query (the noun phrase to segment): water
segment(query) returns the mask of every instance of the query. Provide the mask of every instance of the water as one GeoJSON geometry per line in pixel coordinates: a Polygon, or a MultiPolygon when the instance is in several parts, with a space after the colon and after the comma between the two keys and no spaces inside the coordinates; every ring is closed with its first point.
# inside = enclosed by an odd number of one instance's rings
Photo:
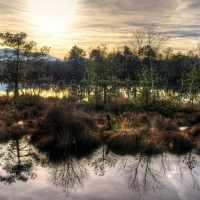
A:
{"type": "Polygon", "coordinates": [[[199,156],[192,152],[182,155],[171,155],[167,153],[151,156],[136,154],[138,155],[120,155],[108,150],[105,145],[100,147],[93,152],[87,155],[76,157],[72,155],[62,156],[61,160],[53,153],[47,153],[41,152],[28,144],[29,137],[19,140],[13,140],[6,144],[1,144],[0,155],[1,166],[0,167],[0,186],[1,188],[0,199],[5,200],[34,200],[38,199],[59,200],[88,200],[92,199],[105,200],[127,200],[131,199],[148,200],[192,200],[199,199],[200,191],[200,182],[199,178],[200,174],[200,160],[199,156]]]}
{"type": "Polygon", "coordinates": [[[0,82],[0,92],[5,92],[6,90],[7,84],[2,84],[4,83],[1,84],[0,82]]]}

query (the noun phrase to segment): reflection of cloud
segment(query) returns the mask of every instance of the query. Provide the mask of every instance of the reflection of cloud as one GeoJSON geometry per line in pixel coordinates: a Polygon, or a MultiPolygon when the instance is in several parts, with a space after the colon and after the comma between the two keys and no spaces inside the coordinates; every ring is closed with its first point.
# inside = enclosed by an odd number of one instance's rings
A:
{"type": "MultiPolygon", "coordinates": [[[[19,31],[19,26],[21,31],[27,32],[30,38],[38,42],[38,44],[51,46],[55,57],[60,55],[61,58],[70,50],[72,46],[77,45],[85,49],[91,46],[96,46],[102,43],[106,43],[111,51],[113,46],[130,45],[131,33],[135,28],[139,28],[146,25],[150,25],[163,31],[169,32],[177,40],[171,40],[174,42],[168,43],[174,48],[184,48],[189,44],[196,44],[199,38],[200,28],[199,23],[200,17],[199,13],[200,7],[200,0],[167,0],[153,0],[149,1],[145,0],[126,0],[122,1],[118,0],[77,0],[77,4],[74,12],[76,16],[70,29],[66,29],[55,36],[52,31],[45,33],[40,30],[37,25],[31,21],[30,12],[31,12],[30,7],[27,7],[27,1],[23,0],[11,0],[13,1],[2,0],[0,3],[0,22],[1,20],[0,32],[9,31],[15,32],[19,31]],[[179,43],[175,41],[182,40],[179,43]]],[[[67,4],[62,0],[57,0],[57,3],[61,5],[59,8],[67,4]]],[[[59,15],[59,11],[55,8],[55,13],[59,15]]],[[[63,28],[65,25],[65,21],[63,18],[63,28]]],[[[56,18],[59,19],[60,15],[56,18]]],[[[41,0],[42,3],[45,0],[41,0]]]]}

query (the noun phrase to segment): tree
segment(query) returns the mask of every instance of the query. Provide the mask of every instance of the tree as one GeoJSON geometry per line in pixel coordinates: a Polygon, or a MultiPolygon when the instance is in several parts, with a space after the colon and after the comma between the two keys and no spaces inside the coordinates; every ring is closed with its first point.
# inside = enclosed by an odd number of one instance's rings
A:
{"type": "Polygon", "coordinates": [[[173,51],[172,48],[169,47],[163,51],[164,60],[162,61],[164,61],[163,65],[165,66],[161,68],[163,69],[162,72],[163,72],[162,76],[164,80],[164,91],[167,92],[168,92],[168,88],[170,80],[171,75],[172,77],[172,72],[173,58],[172,60],[174,53],[173,55],[173,51]]]}
{"type": "Polygon", "coordinates": [[[73,46],[69,53],[68,57],[66,57],[64,58],[68,60],[68,64],[72,77],[72,79],[77,79],[75,80],[79,82],[82,78],[83,78],[85,70],[84,71],[85,64],[85,60],[86,52],[81,48],[75,45],[76,46],[73,46]]]}
{"type": "MultiPolygon", "coordinates": [[[[142,92],[141,97],[145,97],[146,105],[147,106],[149,106],[150,95],[150,91],[149,93],[151,86],[151,77],[152,79],[151,74],[152,74],[150,69],[145,65],[142,69],[140,73],[138,75],[139,81],[139,85],[142,86],[142,92]]],[[[160,78],[158,74],[159,73],[157,73],[153,71],[153,76],[155,77],[153,77],[155,84],[158,84],[160,80],[160,78]]],[[[155,93],[154,95],[154,102],[155,100],[155,93]]]]}
{"type": "Polygon", "coordinates": [[[14,51],[11,51],[11,55],[9,59],[9,60],[12,64],[13,71],[14,75],[14,104],[15,108],[18,103],[19,89],[19,74],[24,64],[31,63],[30,61],[35,61],[37,57],[37,61],[42,58],[43,60],[43,56],[49,52],[50,48],[44,47],[39,50],[36,47],[36,42],[32,41],[26,41],[28,34],[23,32],[13,34],[9,32],[4,32],[6,33],[0,33],[0,39],[4,40],[3,41],[1,45],[10,47],[14,51]],[[34,53],[36,54],[32,54],[32,51],[36,52],[34,53]]]}
{"type": "Polygon", "coordinates": [[[95,95],[96,101],[98,100],[97,96],[100,96],[99,91],[103,90],[103,98],[105,104],[107,102],[108,92],[111,91],[116,88],[117,85],[119,85],[120,81],[117,76],[119,73],[121,68],[119,58],[117,52],[114,52],[108,53],[107,48],[105,44],[101,44],[103,45],[91,50],[87,68],[87,73],[89,77],[89,81],[91,81],[91,86],[92,84],[95,88],[95,95]]]}
{"type": "Polygon", "coordinates": [[[154,74],[153,76],[154,68],[154,59],[158,53],[160,49],[166,42],[171,37],[170,35],[163,32],[160,32],[153,28],[153,27],[148,26],[141,29],[135,30],[133,33],[132,42],[133,52],[139,57],[142,67],[144,66],[144,61],[146,60],[150,61],[147,63],[149,64],[145,63],[151,70],[151,88],[153,91],[154,85],[154,78],[153,80],[154,74]]]}

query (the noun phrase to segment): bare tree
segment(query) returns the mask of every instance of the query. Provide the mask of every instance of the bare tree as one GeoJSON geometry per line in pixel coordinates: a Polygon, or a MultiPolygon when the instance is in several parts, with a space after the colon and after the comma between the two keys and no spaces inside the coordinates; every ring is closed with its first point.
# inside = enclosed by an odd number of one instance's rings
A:
{"type": "Polygon", "coordinates": [[[148,60],[149,65],[151,73],[151,89],[153,92],[154,86],[154,73],[155,63],[153,62],[154,58],[156,58],[161,47],[169,40],[171,36],[168,34],[164,32],[161,32],[157,30],[150,26],[143,27],[145,28],[134,30],[132,34],[132,38],[131,45],[132,43],[133,52],[139,57],[141,64],[142,67],[144,67],[144,59],[148,60]]]}

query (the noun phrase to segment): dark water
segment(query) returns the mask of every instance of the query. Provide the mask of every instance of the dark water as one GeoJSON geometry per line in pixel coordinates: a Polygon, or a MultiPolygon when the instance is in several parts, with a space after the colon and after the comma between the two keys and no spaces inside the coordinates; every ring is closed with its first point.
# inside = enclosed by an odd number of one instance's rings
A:
{"type": "Polygon", "coordinates": [[[192,152],[182,155],[171,155],[167,153],[154,156],[140,155],[141,154],[131,155],[120,155],[116,154],[102,146],[92,153],[86,156],[62,155],[62,159],[58,159],[59,156],[55,156],[53,152],[49,153],[40,152],[27,143],[28,138],[24,138],[20,140],[13,140],[6,144],[0,144],[0,161],[1,165],[0,174],[0,200],[37,200],[35,199],[62,200],[66,199],[81,200],[95,199],[102,200],[128,200],[132,199],[149,200],[195,200],[199,199],[200,191],[200,157],[192,152]]]}

